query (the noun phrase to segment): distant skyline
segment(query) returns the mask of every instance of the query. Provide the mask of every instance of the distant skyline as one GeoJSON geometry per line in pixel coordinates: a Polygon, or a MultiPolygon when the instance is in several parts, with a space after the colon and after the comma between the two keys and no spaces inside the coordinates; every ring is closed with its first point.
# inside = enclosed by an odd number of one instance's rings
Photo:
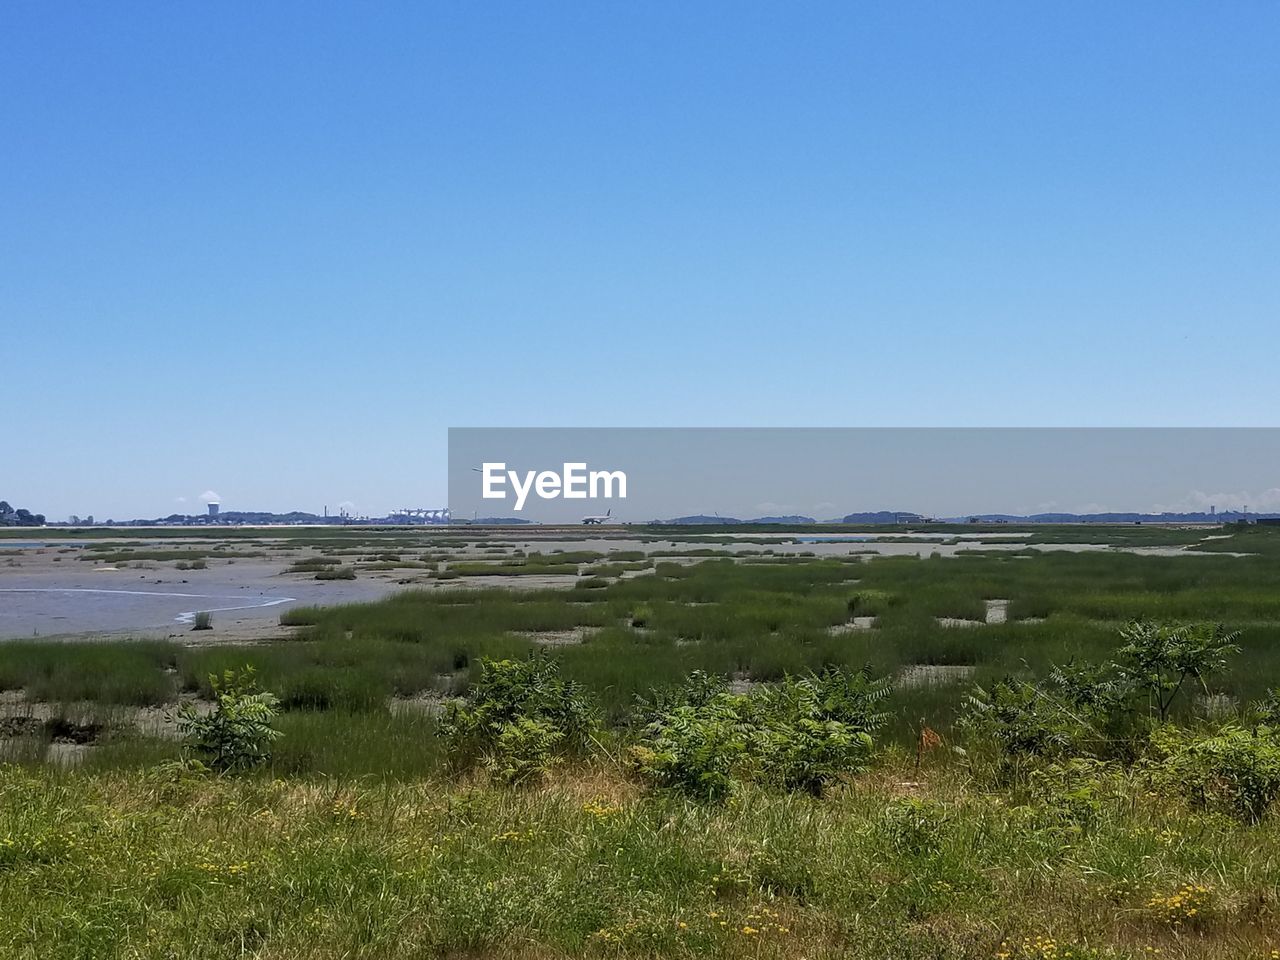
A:
{"type": "Polygon", "coordinates": [[[0,344],[0,403],[9,415],[0,444],[0,498],[60,520],[204,512],[203,495],[216,491],[224,510],[348,509],[363,514],[446,503],[446,429],[452,426],[1275,425],[1280,334],[1280,57],[1280,6],[1272,4],[839,4],[337,3],[55,5],[17,0],[0,6],[0,344]]]}
{"type": "Polygon", "coordinates": [[[587,429],[457,429],[449,432],[450,506],[456,517],[520,517],[541,522],[571,522],[612,509],[613,517],[631,522],[715,514],[742,519],[773,515],[802,515],[824,520],[859,512],[889,510],[943,517],[989,514],[1172,512],[1251,509],[1256,512],[1280,510],[1280,429],[867,429],[849,428],[645,429],[587,429]],[[575,490],[587,498],[570,500],[559,495],[567,464],[576,464],[579,478],[591,470],[615,474],[615,482],[592,499],[580,480],[575,490]],[[543,471],[557,478],[540,498],[530,480],[543,471]],[[485,492],[485,475],[508,478],[485,492]]]}

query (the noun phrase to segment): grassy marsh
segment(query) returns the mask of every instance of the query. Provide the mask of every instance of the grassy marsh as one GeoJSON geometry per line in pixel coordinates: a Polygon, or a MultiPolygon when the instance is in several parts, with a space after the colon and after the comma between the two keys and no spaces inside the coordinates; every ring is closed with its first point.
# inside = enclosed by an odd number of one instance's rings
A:
{"type": "MultiPolygon", "coordinates": [[[[140,641],[0,643],[0,690],[51,706],[49,714],[104,735],[68,769],[57,723],[7,747],[0,778],[0,953],[31,957],[619,956],[1001,958],[1269,958],[1280,946],[1280,819],[1247,826],[1156,793],[1140,770],[1090,771],[1001,791],[972,778],[955,721],[969,685],[1042,674],[1073,657],[1101,659],[1115,652],[1118,626],[1133,618],[1214,620],[1239,633],[1240,652],[1206,690],[1178,702],[1177,720],[1194,727],[1238,715],[1280,681],[1280,531],[1245,530],[1219,541],[1138,530],[1146,546],[1194,545],[1201,556],[979,549],[953,557],[723,557],[705,547],[671,556],[573,551],[445,562],[585,574],[569,589],[412,589],[377,603],[292,609],[281,618],[297,634],[275,643],[215,646],[140,641]],[[873,770],[816,799],[748,788],[727,805],[704,805],[640,787],[622,763],[633,699],[705,670],[747,685],[826,666],[864,667],[897,678],[873,770]],[[582,686],[604,722],[595,756],[559,768],[546,783],[518,791],[447,771],[436,720],[441,703],[468,690],[482,658],[522,658],[542,650],[582,686]],[[210,698],[209,676],[249,664],[281,701],[281,737],[267,769],[241,778],[192,778],[159,765],[180,755],[178,742],[131,725],[132,712],[210,698]],[[923,721],[943,740],[917,770],[912,753],[923,721]],[[1007,620],[984,623],[991,601],[1007,601],[1007,620]]],[[[411,550],[365,548],[349,560],[405,564],[411,550]]],[[[310,563],[303,572],[329,571],[341,562],[310,563]]],[[[470,538],[466,550],[495,549],[470,538]]]]}

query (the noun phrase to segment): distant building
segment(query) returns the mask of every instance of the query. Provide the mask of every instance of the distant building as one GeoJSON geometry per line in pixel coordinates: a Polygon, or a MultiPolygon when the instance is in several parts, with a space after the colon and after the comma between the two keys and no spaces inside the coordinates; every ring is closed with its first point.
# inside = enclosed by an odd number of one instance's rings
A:
{"type": "Polygon", "coordinates": [[[220,504],[215,502],[207,504],[208,512],[208,516],[211,518],[216,518],[219,514],[220,504]]]}

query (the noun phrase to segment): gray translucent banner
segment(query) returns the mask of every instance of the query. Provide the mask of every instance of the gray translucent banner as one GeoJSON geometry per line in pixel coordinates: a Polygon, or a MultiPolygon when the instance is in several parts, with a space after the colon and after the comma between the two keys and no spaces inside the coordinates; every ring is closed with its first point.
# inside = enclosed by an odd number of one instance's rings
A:
{"type": "Polygon", "coordinates": [[[540,523],[577,523],[598,518],[607,523],[638,523],[693,518],[795,522],[892,522],[892,518],[1030,518],[1041,520],[1162,518],[1189,522],[1280,515],[1280,429],[1135,429],[593,428],[452,428],[449,432],[449,503],[454,520],[518,520],[540,523]]]}

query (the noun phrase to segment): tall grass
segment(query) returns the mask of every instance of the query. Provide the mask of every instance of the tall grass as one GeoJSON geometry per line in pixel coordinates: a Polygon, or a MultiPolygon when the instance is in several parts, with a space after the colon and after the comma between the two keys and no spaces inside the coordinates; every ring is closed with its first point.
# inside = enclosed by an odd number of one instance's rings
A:
{"type": "Polygon", "coordinates": [[[175,694],[174,681],[167,671],[176,668],[180,653],[178,645],[165,641],[68,642],[32,641],[9,641],[0,644],[0,690],[24,690],[29,700],[63,703],[84,700],[141,706],[171,702],[175,694]]]}

